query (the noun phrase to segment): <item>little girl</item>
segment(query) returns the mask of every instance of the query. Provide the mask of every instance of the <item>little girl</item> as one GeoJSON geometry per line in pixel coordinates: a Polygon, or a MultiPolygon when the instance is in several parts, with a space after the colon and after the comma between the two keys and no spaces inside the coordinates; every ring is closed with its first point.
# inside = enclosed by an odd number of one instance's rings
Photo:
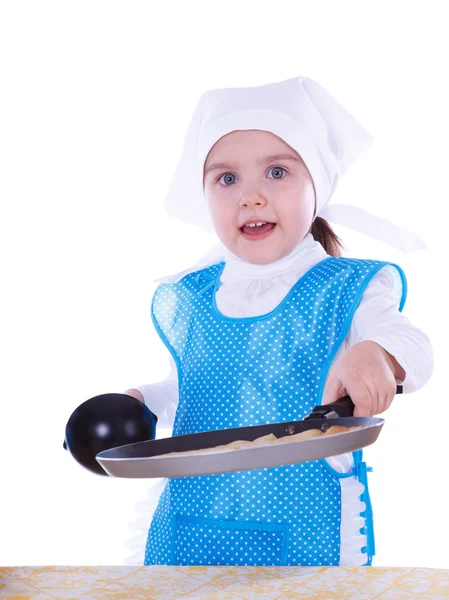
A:
{"type": "MultiPolygon", "coordinates": [[[[254,87],[212,90],[202,95],[192,118],[178,168],[167,198],[167,208],[172,215],[215,232],[223,244],[193,268],[162,280],[153,297],[152,316],[157,331],[173,357],[178,373],[164,384],[144,385],[126,392],[142,400],[158,417],[158,427],[172,424],[175,435],[304,419],[316,405],[332,402],[349,393],[355,405],[354,416],[373,416],[389,408],[399,382],[406,393],[422,388],[434,368],[430,340],[401,314],[406,298],[406,278],[400,266],[376,260],[343,258],[341,243],[324,216],[407,250],[422,247],[414,234],[377,219],[351,206],[326,207],[341,176],[373,139],[319,84],[305,77],[254,87]]],[[[144,565],[370,565],[375,552],[372,513],[362,451],[322,460],[242,472],[167,480],[149,529],[144,565]]]]}

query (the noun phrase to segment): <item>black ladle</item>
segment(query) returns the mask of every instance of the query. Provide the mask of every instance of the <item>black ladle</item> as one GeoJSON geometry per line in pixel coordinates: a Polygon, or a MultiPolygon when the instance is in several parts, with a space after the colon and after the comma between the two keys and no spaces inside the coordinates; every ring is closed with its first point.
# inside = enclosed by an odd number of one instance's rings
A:
{"type": "Polygon", "coordinates": [[[71,415],[66,425],[63,447],[68,450],[78,463],[95,474],[109,476],[95,458],[97,454],[105,450],[134,443],[155,439],[157,418],[144,403],[133,397],[126,394],[109,393],[94,397],[82,403],[71,415]]]}

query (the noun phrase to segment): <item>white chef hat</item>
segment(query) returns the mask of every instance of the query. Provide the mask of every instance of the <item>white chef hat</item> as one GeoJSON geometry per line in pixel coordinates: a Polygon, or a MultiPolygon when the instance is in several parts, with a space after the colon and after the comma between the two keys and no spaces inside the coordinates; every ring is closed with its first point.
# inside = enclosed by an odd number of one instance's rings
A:
{"type": "MultiPolygon", "coordinates": [[[[204,163],[211,148],[221,137],[235,130],[263,130],[271,132],[280,137],[300,155],[306,166],[314,183],[316,195],[316,215],[332,222],[346,226],[406,252],[427,247],[423,241],[413,233],[349,204],[328,204],[335,190],[338,180],[375,139],[318,83],[307,77],[297,77],[291,79],[259,86],[208,90],[200,97],[189,126],[179,162],[165,201],[166,210],[173,216],[210,232],[214,231],[203,189],[203,175],[204,163]]],[[[223,247],[219,244],[207,256],[204,266],[222,255],[223,247]]]]}

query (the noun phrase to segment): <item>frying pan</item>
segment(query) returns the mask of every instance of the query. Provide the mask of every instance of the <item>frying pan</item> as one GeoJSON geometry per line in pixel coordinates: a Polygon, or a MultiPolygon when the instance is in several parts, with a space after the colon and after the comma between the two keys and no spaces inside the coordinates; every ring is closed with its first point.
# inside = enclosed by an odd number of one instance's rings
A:
{"type": "MultiPolygon", "coordinates": [[[[353,417],[354,405],[350,397],[346,396],[331,404],[316,406],[304,420],[205,432],[135,443],[107,450],[97,454],[96,459],[110,476],[125,478],[155,478],[196,476],[257,469],[316,460],[357,450],[373,444],[377,439],[384,423],[384,419],[373,417],[353,417]],[[262,436],[274,434],[278,439],[312,429],[320,429],[324,432],[333,425],[349,427],[364,426],[362,429],[304,440],[297,440],[284,444],[273,444],[218,451],[216,447],[240,440],[253,441],[262,436]],[[207,453],[189,454],[190,450],[210,449],[207,453]],[[186,454],[174,456],[164,456],[174,452],[181,452],[186,454]]],[[[402,393],[402,386],[397,386],[396,394],[402,393]]]]}

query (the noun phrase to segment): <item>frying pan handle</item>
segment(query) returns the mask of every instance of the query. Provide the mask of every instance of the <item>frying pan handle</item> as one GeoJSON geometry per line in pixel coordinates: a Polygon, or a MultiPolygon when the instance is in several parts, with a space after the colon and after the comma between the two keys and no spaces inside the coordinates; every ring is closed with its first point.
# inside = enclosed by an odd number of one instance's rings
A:
{"type": "MultiPolygon", "coordinates": [[[[308,418],[323,418],[333,412],[337,414],[337,417],[353,417],[354,405],[349,395],[347,395],[332,403],[324,405],[316,406],[308,418]]],[[[403,385],[397,385],[396,394],[402,394],[403,390],[403,385]]]]}

